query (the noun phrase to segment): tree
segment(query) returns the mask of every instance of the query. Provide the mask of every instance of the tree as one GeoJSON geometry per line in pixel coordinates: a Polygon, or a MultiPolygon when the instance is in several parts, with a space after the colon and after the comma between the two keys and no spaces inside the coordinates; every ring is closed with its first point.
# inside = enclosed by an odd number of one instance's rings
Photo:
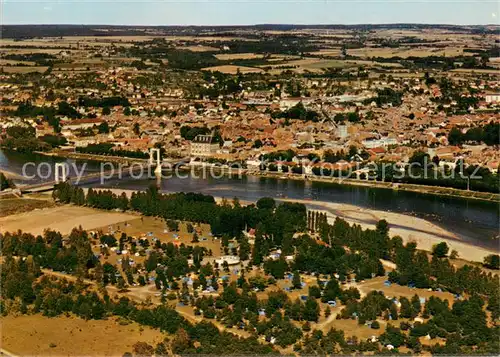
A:
{"type": "Polygon", "coordinates": [[[146,281],[143,275],[140,275],[138,278],[138,282],[141,286],[145,286],[146,285],[146,281]]]}
{"type": "Polygon", "coordinates": [[[273,276],[274,278],[279,279],[283,279],[286,271],[288,270],[288,266],[284,258],[280,257],[279,259],[275,260],[269,260],[264,263],[264,268],[265,272],[273,276]]]}
{"type": "Polygon", "coordinates": [[[409,300],[405,297],[401,297],[400,300],[401,305],[400,310],[401,317],[406,318],[412,318],[413,316],[413,308],[409,300]]]}
{"type": "Polygon", "coordinates": [[[337,279],[333,278],[331,278],[328,282],[323,292],[323,294],[322,299],[321,297],[322,302],[334,301],[339,297],[341,296],[342,292],[342,291],[339,284],[337,279]]]}
{"type": "Polygon", "coordinates": [[[98,127],[98,132],[101,133],[109,133],[110,130],[107,121],[103,121],[98,127]]]}
{"type": "Polygon", "coordinates": [[[300,274],[298,271],[296,271],[293,273],[292,284],[293,289],[301,289],[302,287],[301,279],[300,274]]]}
{"type": "Polygon", "coordinates": [[[140,124],[136,122],[135,124],[134,122],[133,128],[133,132],[137,135],[139,135],[141,131],[140,128],[140,124]]]}
{"type": "Polygon", "coordinates": [[[376,231],[383,236],[388,236],[389,230],[389,225],[387,221],[383,219],[378,221],[376,227],[376,231]]]}
{"type": "Polygon", "coordinates": [[[178,231],[179,229],[179,223],[177,221],[173,220],[167,220],[166,223],[170,231],[178,231]]]}
{"type": "Polygon", "coordinates": [[[8,188],[9,188],[13,187],[12,181],[6,178],[6,176],[2,173],[0,171],[0,191],[2,191],[8,188]]]}
{"type": "Polygon", "coordinates": [[[182,354],[182,352],[187,350],[191,345],[191,341],[190,341],[188,333],[183,328],[179,328],[175,334],[175,335],[172,341],[172,351],[176,354],[182,354]]]}
{"type": "Polygon", "coordinates": [[[409,160],[410,163],[417,163],[421,165],[421,167],[425,167],[426,164],[430,163],[429,157],[430,158],[429,154],[426,153],[422,151],[415,151],[409,160]]]}
{"type": "Polygon", "coordinates": [[[243,261],[247,260],[249,257],[250,252],[251,248],[247,238],[245,236],[241,238],[238,251],[240,260],[243,261]]]}
{"type": "Polygon", "coordinates": [[[276,205],[275,201],[273,198],[267,197],[263,197],[258,200],[256,204],[259,209],[274,209],[276,205]]]}
{"type": "Polygon", "coordinates": [[[329,306],[328,305],[325,309],[324,316],[325,314],[325,318],[328,318],[331,314],[331,310],[329,306]]]}
{"type": "Polygon", "coordinates": [[[134,354],[142,357],[151,356],[153,355],[154,351],[154,347],[145,342],[138,342],[133,345],[133,350],[134,354]]]}
{"type": "Polygon", "coordinates": [[[405,335],[401,333],[400,329],[396,328],[389,324],[386,329],[385,333],[380,336],[379,339],[384,345],[390,344],[397,348],[401,346],[405,343],[405,335]]]}
{"type": "Polygon", "coordinates": [[[458,128],[454,127],[450,130],[450,131],[448,135],[448,140],[449,144],[454,145],[458,145],[462,143],[463,139],[463,135],[461,131],[458,128]]]}
{"type": "Polygon", "coordinates": [[[445,256],[448,254],[449,248],[446,242],[442,242],[438,244],[433,246],[433,250],[432,254],[439,258],[447,257],[445,256]]]}
{"type": "Polygon", "coordinates": [[[255,140],[253,145],[251,146],[254,148],[261,148],[263,145],[262,141],[260,139],[256,139],[258,140],[255,140]]]}
{"type": "Polygon", "coordinates": [[[414,315],[412,317],[418,316],[419,313],[420,315],[421,309],[421,304],[419,296],[415,294],[412,298],[411,301],[412,306],[414,315]]]}
{"type": "Polygon", "coordinates": [[[191,242],[192,243],[197,243],[199,242],[198,235],[195,231],[193,234],[193,236],[191,242]]]}
{"type": "Polygon", "coordinates": [[[321,290],[319,286],[315,285],[311,286],[309,286],[309,297],[315,298],[316,299],[321,297],[321,290]]]}
{"type": "Polygon", "coordinates": [[[484,258],[484,263],[483,263],[487,268],[492,269],[500,269],[500,255],[496,254],[492,254],[487,256],[484,258]]]}
{"type": "Polygon", "coordinates": [[[110,107],[106,106],[107,107],[103,107],[102,111],[102,115],[109,115],[111,114],[111,110],[110,107]]]}
{"type": "Polygon", "coordinates": [[[317,322],[319,317],[320,311],[319,305],[315,299],[311,298],[308,298],[304,306],[303,313],[302,312],[303,318],[307,321],[312,321],[317,322]]]}
{"type": "Polygon", "coordinates": [[[263,226],[260,222],[256,227],[255,236],[255,241],[252,253],[252,261],[253,265],[260,265],[263,261],[264,256],[267,255],[268,249],[266,239],[265,240],[262,230],[263,230],[263,226]]]}

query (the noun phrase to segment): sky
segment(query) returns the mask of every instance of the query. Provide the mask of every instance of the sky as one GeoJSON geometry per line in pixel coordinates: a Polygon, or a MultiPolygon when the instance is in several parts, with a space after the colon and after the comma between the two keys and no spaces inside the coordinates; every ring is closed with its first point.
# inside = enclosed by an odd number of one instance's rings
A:
{"type": "Polygon", "coordinates": [[[356,24],[407,23],[452,24],[462,25],[467,24],[499,24],[500,2],[496,0],[310,0],[51,0],[1,0],[1,20],[2,24],[98,24],[121,25],[241,25],[264,24],[356,24]]]}

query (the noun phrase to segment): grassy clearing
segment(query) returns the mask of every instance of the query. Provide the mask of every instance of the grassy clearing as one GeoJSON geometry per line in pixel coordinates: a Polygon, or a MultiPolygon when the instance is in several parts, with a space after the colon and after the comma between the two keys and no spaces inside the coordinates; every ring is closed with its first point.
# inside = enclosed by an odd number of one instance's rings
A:
{"type": "Polygon", "coordinates": [[[350,49],[347,51],[349,55],[366,58],[377,57],[389,58],[394,57],[408,58],[409,57],[417,57],[440,56],[453,57],[463,55],[467,56],[472,54],[463,51],[463,48],[459,47],[434,48],[422,47],[411,47],[389,48],[376,48],[364,47],[366,48],[354,49],[350,49]]]}
{"type": "Polygon", "coordinates": [[[136,217],[134,214],[129,213],[111,212],[107,212],[85,207],[68,205],[49,207],[45,209],[17,214],[6,217],[0,218],[0,231],[4,232],[9,231],[16,231],[21,228],[24,231],[35,235],[42,234],[45,229],[49,228],[53,230],[59,231],[63,234],[69,234],[74,227],[82,226],[82,228],[87,230],[129,220],[136,217]]]}
{"type": "Polygon", "coordinates": [[[1,68],[3,72],[8,73],[28,73],[37,72],[41,73],[45,72],[48,68],[47,66],[2,66],[1,68]]]}
{"type": "Polygon", "coordinates": [[[176,47],[177,49],[182,50],[188,50],[194,52],[210,52],[219,51],[219,48],[208,46],[199,45],[197,46],[186,46],[176,47]]]}
{"type": "Polygon", "coordinates": [[[239,71],[241,73],[258,73],[263,72],[263,70],[259,68],[248,67],[231,65],[223,65],[221,66],[207,67],[202,69],[202,71],[209,71],[216,72],[216,71],[229,74],[235,74],[239,71]]]}
{"type": "Polygon", "coordinates": [[[215,57],[220,60],[227,60],[246,59],[251,59],[262,58],[265,56],[261,54],[249,53],[237,53],[233,54],[231,53],[229,54],[217,54],[215,57]]]}
{"type": "Polygon", "coordinates": [[[42,209],[44,208],[55,207],[55,202],[43,199],[17,198],[8,198],[6,199],[0,199],[0,217],[4,217],[7,216],[31,211],[37,209],[42,209]]]}
{"type": "Polygon", "coordinates": [[[1,318],[2,328],[1,344],[4,349],[17,355],[52,355],[56,356],[71,355],[83,355],[120,356],[127,352],[132,352],[134,344],[140,341],[155,345],[163,340],[166,335],[157,330],[145,326],[141,326],[136,323],[121,324],[115,317],[107,320],[94,320],[86,321],[80,318],[63,316],[51,318],[36,314],[35,315],[9,316],[1,318]]]}

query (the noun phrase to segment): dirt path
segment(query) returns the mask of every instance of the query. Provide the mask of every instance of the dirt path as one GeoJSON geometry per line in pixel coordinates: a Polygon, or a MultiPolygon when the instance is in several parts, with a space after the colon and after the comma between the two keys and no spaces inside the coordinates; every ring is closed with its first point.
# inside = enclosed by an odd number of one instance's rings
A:
{"type": "Polygon", "coordinates": [[[344,307],[339,307],[336,312],[332,312],[330,316],[325,320],[319,323],[315,324],[314,328],[326,332],[325,329],[325,328],[335,320],[337,316],[343,308],[344,307]]]}

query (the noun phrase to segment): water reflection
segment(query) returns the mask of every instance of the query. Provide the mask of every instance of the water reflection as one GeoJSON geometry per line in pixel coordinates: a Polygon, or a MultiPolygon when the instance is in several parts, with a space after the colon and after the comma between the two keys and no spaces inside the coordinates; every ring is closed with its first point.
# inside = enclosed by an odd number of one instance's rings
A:
{"type": "MultiPolygon", "coordinates": [[[[498,234],[499,220],[499,205],[495,203],[469,200],[385,189],[317,182],[279,179],[275,178],[250,176],[246,177],[198,178],[189,176],[184,179],[176,177],[160,180],[160,189],[164,192],[200,192],[230,199],[236,196],[243,200],[255,200],[264,196],[314,200],[350,204],[373,209],[403,213],[427,219],[469,241],[493,248],[498,248],[498,242],[490,238],[498,234]]],[[[0,168],[19,173],[24,163],[28,161],[38,162],[47,161],[52,163],[59,162],[69,162],[79,170],[86,163],[85,172],[94,172],[100,169],[100,163],[50,158],[42,156],[30,156],[13,153],[4,153],[0,152],[0,168]]],[[[152,184],[156,184],[156,178],[128,179],[107,181],[102,187],[143,190],[152,184]]]]}

